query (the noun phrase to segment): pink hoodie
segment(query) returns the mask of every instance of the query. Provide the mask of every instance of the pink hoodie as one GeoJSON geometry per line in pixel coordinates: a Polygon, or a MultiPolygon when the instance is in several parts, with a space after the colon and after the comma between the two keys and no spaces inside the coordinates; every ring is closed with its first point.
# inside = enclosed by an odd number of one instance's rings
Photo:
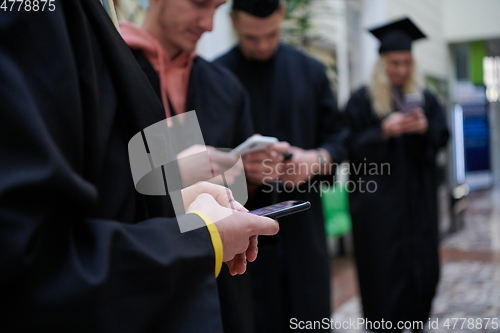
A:
{"type": "Polygon", "coordinates": [[[128,22],[120,22],[120,31],[122,36],[125,41],[132,49],[141,51],[152,65],[159,77],[161,96],[167,118],[173,115],[169,107],[168,99],[169,99],[177,114],[183,113],[185,109],[189,78],[195,53],[182,53],[174,59],[171,60],[168,54],[157,39],[156,39],[143,29],[128,22]]]}

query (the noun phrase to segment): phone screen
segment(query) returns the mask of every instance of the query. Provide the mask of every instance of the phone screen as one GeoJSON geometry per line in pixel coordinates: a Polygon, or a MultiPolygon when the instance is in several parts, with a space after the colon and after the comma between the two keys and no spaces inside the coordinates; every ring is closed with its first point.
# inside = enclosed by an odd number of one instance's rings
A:
{"type": "Polygon", "coordinates": [[[292,200],[290,201],[286,201],[265,207],[250,211],[250,213],[261,216],[264,216],[272,218],[276,218],[281,217],[309,209],[311,205],[308,201],[292,200]]]}
{"type": "Polygon", "coordinates": [[[406,113],[411,112],[412,110],[421,106],[422,99],[420,95],[421,94],[417,94],[411,93],[413,94],[405,94],[404,97],[404,108],[402,111],[406,113]]]}

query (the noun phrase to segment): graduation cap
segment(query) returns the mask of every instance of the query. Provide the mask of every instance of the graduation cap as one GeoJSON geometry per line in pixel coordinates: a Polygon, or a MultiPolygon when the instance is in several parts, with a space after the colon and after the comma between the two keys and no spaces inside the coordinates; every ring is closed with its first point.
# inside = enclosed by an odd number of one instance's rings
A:
{"type": "Polygon", "coordinates": [[[426,38],[422,31],[407,17],[400,20],[395,21],[369,30],[374,36],[380,40],[381,44],[379,49],[379,53],[382,53],[390,51],[411,51],[412,42],[421,38],[426,38]]]}
{"type": "Polygon", "coordinates": [[[280,4],[280,0],[234,0],[232,10],[241,10],[249,14],[262,18],[269,16],[273,13],[278,9],[280,4]]]}

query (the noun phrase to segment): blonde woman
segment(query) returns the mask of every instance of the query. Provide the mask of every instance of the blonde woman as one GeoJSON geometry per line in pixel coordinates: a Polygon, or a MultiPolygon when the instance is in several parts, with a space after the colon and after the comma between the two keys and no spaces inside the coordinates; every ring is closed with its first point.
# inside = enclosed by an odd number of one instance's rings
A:
{"type": "Polygon", "coordinates": [[[375,66],[371,82],[354,93],[347,105],[346,112],[351,131],[348,146],[351,164],[350,177],[357,186],[351,190],[350,203],[357,268],[364,315],[368,323],[365,328],[370,331],[403,331],[397,327],[399,321],[422,321],[421,325],[412,325],[411,330],[418,332],[429,317],[431,305],[439,278],[437,206],[435,172],[435,157],[437,150],[446,145],[448,133],[441,107],[434,96],[424,88],[416,73],[415,64],[411,51],[412,41],[426,36],[408,19],[404,19],[370,31],[381,41],[380,58],[375,66]]]}

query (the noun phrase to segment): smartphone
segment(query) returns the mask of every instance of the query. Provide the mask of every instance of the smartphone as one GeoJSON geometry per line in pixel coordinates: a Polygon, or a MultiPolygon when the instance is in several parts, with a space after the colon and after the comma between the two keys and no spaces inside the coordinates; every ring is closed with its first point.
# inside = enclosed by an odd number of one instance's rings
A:
{"type": "Polygon", "coordinates": [[[256,215],[268,217],[274,219],[293,214],[299,212],[303,211],[308,210],[311,206],[310,202],[306,201],[298,200],[289,200],[291,201],[286,201],[265,207],[264,207],[248,212],[256,215]]]}
{"type": "Polygon", "coordinates": [[[261,136],[252,136],[245,141],[234,149],[229,152],[232,154],[243,155],[252,152],[257,151],[264,150],[270,145],[278,141],[277,137],[261,136]]]}
{"type": "Polygon", "coordinates": [[[403,96],[403,100],[404,104],[403,103],[404,109],[402,110],[404,113],[408,113],[412,111],[412,110],[421,106],[422,98],[421,94],[416,93],[412,93],[410,94],[406,94],[403,96]]]}

